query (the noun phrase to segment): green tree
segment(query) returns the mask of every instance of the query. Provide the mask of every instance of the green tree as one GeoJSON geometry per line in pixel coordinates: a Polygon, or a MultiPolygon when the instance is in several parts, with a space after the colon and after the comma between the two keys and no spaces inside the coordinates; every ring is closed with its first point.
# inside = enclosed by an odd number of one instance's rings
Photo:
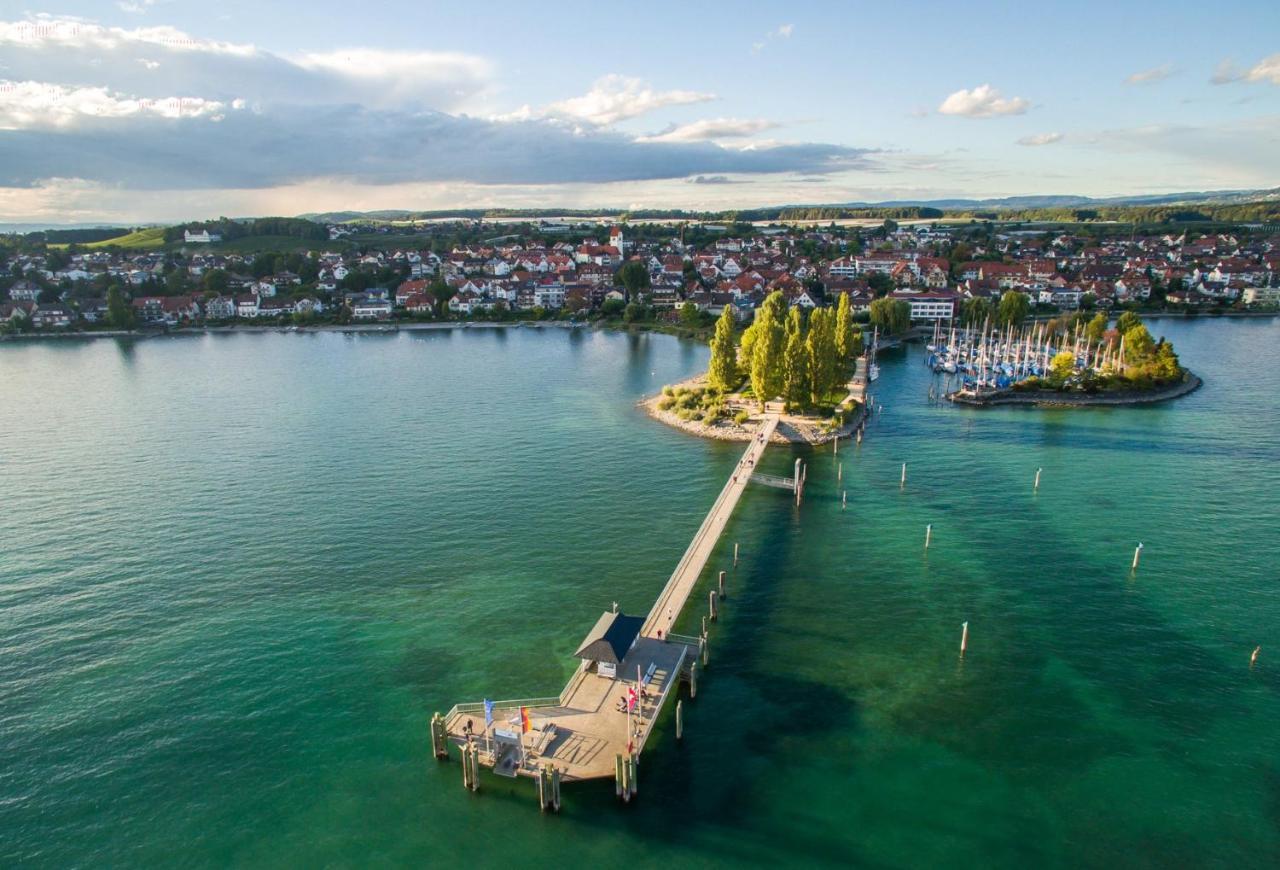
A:
{"type": "Polygon", "coordinates": [[[870,306],[870,320],[873,325],[879,328],[882,333],[890,335],[896,335],[905,332],[910,326],[911,305],[907,300],[895,299],[886,297],[873,300],[870,306]]]}
{"type": "Polygon", "coordinates": [[[1145,325],[1139,323],[1123,333],[1125,361],[1128,366],[1140,366],[1150,361],[1155,353],[1155,343],[1145,325]]]}
{"type": "Polygon", "coordinates": [[[867,279],[868,286],[876,296],[885,296],[894,289],[894,283],[890,276],[882,272],[872,272],[867,279]]]}
{"type": "Polygon", "coordinates": [[[688,328],[697,328],[701,323],[701,315],[695,303],[688,301],[680,307],[680,318],[682,325],[688,328]]]}
{"type": "Polygon", "coordinates": [[[717,321],[714,335],[710,344],[711,354],[708,372],[708,384],[724,392],[730,391],[737,387],[739,379],[734,338],[735,323],[731,305],[726,305],[717,321]]]}
{"type": "Polygon", "coordinates": [[[133,313],[128,301],[124,297],[119,287],[113,285],[108,291],[106,296],[107,312],[107,324],[116,329],[127,329],[133,326],[133,313]]]}
{"type": "Polygon", "coordinates": [[[1008,290],[1002,295],[997,308],[997,322],[1003,326],[1011,325],[1018,326],[1025,320],[1029,313],[1030,307],[1028,298],[1024,293],[1014,290],[1008,290]]]}
{"type": "Polygon", "coordinates": [[[1155,375],[1162,380],[1171,380],[1176,378],[1182,373],[1179,359],[1173,348],[1172,344],[1162,339],[1157,345],[1155,355],[1155,375]]]}
{"type": "Polygon", "coordinates": [[[1097,344],[1101,342],[1107,329],[1108,319],[1106,315],[1102,312],[1098,312],[1094,316],[1087,324],[1085,330],[1087,340],[1092,344],[1097,344]]]}
{"type": "Polygon", "coordinates": [[[783,393],[789,408],[798,408],[804,406],[810,398],[811,387],[809,375],[808,353],[803,316],[799,307],[792,307],[788,313],[786,324],[786,336],[783,360],[783,393]]]}
{"type": "Polygon", "coordinates": [[[428,293],[434,298],[437,309],[437,315],[443,317],[447,312],[447,303],[456,295],[457,290],[449,285],[442,278],[437,278],[431,282],[428,288],[428,293]]]}
{"type": "Polygon", "coordinates": [[[784,331],[780,313],[784,305],[781,292],[776,290],[765,301],[757,311],[755,320],[748,331],[753,333],[753,339],[751,343],[750,374],[753,391],[763,411],[766,401],[777,396],[782,388],[783,375],[782,366],[784,331]]]}
{"type": "Polygon", "coordinates": [[[1132,328],[1142,324],[1142,320],[1136,312],[1130,311],[1123,311],[1117,319],[1116,326],[1117,331],[1123,335],[1127,334],[1132,328]]]}
{"type": "Polygon", "coordinates": [[[847,293],[841,293],[836,307],[835,328],[835,339],[839,370],[843,373],[849,366],[854,356],[854,345],[856,330],[853,320],[852,306],[847,293]]]}
{"type": "Polygon", "coordinates": [[[834,313],[829,309],[815,309],[810,318],[808,333],[805,343],[808,359],[810,390],[812,404],[817,405],[830,393],[834,390],[840,379],[836,347],[834,313]]]}
{"type": "Polygon", "coordinates": [[[601,312],[605,317],[614,318],[620,316],[624,311],[626,304],[623,300],[612,298],[604,301],[601,306],[601,312]]]}
{"type": "Polygon", "coordinates": [[[1062,351],[1053,357],[1050,364],[1050,371],[1052,379],[1059,383],[1063,382],[1073,373],[1075,365],[1075,359],[1072,353],[1068,351],[1062,351]]]}
{"type": "Polygon", "coordinates": [[[202,288],[205,290],[221,294],[226,292],[228,285],[228,276],[225,270],[219,269],[210,269],[203,274],[201,282],[202,288]]]}
{"type": "Polygon", "coordinates": [[[993,315],[994,309],[990,300],[985,297],[972,297],[964,300],[961,306],[961,322],[969,326],[980,327],[993,315]]]}
{"type": "Polygon", "coordinates": [[[625,300],[630,304],[636,295],[650,286],[650,280],[648,270],[640,260],[629,260],[616,272],[616,279],[624,286],[625,300]]]}

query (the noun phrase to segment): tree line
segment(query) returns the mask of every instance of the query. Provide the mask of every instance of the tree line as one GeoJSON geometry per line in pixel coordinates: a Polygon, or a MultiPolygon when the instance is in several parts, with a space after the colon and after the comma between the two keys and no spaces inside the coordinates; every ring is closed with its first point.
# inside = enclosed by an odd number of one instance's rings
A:
{"type": "Polygon", "coordinates": [[[863,336],[855,324],[848,294],[841,294],[836,308],[815,308],[807,314],[799,305],[788,308],[780,290],[768,296],[757,310],[754,321],[742,334],[740,344],[735,341],[735,321],[731,307],[727,305],[718,320],[712,341],[708,378],[709,385],[722,392],[735,391],[746,379],[762,410],[767,401],[781,397],[789,411],[827,406],[840,401],[836,394],[847,381],[855,360],[863,351],[863,336]]]}

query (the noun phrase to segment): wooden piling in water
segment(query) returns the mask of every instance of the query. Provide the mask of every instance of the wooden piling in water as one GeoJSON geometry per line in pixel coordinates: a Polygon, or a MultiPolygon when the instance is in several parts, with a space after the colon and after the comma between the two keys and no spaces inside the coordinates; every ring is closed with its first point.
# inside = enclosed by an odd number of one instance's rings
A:
{"type": "Polygon", "coordinates": [[[932,527],[930,523],[926,527],[926,534],[924,547],[926,551],[929,549],[931,541],[931,531],[932,527]]]}
{"type": "Polygon", "coordinates": [[[676,703],[675,713],[676,719],[676,740],[682,740],[683,734],[683,712],[682,701],[678,699],[676,703]]]}
{"type": "Polygon", "coordinates": [[[619,752],[615,757],[615,796],[621,798],[623,790],[624,770],[622,760],[622,756],[619,752]]]}
{"type": "Polygon", "coordinates": [[[966,620],[962,625],[962,636],[960,646],[960,652],[962,656],[965,652],[967,647],[968,627],[968,623],[966,620]]]}
{"type": "Polygon", "coordinates": [[[718,594],[721,599],[725,598],[726,571],[722,570],[718,572],[718,594]]]}
{"type": "Polygon", "coordinates": [[[1257,646],[1253,651],[1250,658],[1250,665],[1251,669],[1255,664],[1259,656],[1261,647],[1257,646]]]}
{"type": "Polygon", "coordinates": [[[699,643],[702,664],[705,668],[709,663],[709,641],[707,635],[704,635],[700,638],[699,643]]]}
{"type": "Polygon", "coordinates": [[[1131,567],[1131,572],[1135,572],[1138,569],[1140,557],[1144,547],[1143,543],[1140,542],[1135,549],[1131,567]]]}
{"type": "Polygon", "coordinates": [[[907,464],[904,462],[901,467],[900,488],[904,488],[906,479],[907,471],[907,464]]]}
{"type": "Polygon", "coordinates": [[[1036,472],[1034,482],[1033,491],[1038,491],[1039,486],[1040,484],[1042,469],[1038,468],[1036,472]]]}
{"type": "Polygon", "coordinates": [[[736,569],[739,559],[739,546],[738,542],[735,542],[734,545],[733,565],[736,569]]]}
{"type": "Polygon", "coordinates": [[[838,473],[837,477],[838,481],[842,481],[842,463],[838,463],[838,473]]]}
{"type": "Polygon", "coordinates": [[[847,489],[842,492],[842,510],[847,508],[847,489]]]}
{"type": "Polygon", "coordinates": [[[691,700],[696,698],[697,676],[697,661],[691,663],[689,684],[690,686],[690,696],[691,700]]]}
{"type": "Polygon", "coordinates": [[[433,753],[437,759],[444,759],[448,758],[447,743],[447,736],[443,716],[437,711],[433,716],[430,723],[430,730],[433,753]]]}
{"type": "Polygon", "coordinates": [[[712,622],[717,620],[717,602],[715,590],[709,590],[709,617],[712,622]]]}
{"type": "Polygon", "coordinates": [[[558,768],[552,767],[551,772],[552,802],[552,807],[553,811],[559,813],[561,806],[561,773],[558,768]]]}

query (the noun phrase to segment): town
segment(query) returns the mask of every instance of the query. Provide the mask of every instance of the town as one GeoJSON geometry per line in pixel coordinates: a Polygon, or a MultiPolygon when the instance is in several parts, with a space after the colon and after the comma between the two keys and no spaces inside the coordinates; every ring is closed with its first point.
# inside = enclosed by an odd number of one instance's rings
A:
{"type": "Polygon", "coordinates": [[[266,219],[304,230],[281,249],[277,235],[255,251],[251,234],[226,251],[220,230],[232,222],[196,224],[165,230],[167,243],[145,251],[113,245],[110,239],[85,244],[45,242],[42,235],[0,237],[0,334],[18,335],[236,325],[305,325],[463,320],[603,320],[704,329],[727,308],[745,324],[769,294],[779,290],[789,307],[830,307],[846,293],[856,318],[892,333],[906,327],[906,318],[872,310],[877,297],[897,300],[912,324],[980,320],[1011,294],[1023,297],[1025,313],[1046,315],[1083,310],[1264,311],[1280,307],[1280,231],[1259,225],[1200,233],[1184,229],[1145,233],[1099,225],[1041,227],[984,221],[899,223],[887,218],[880,224],[845,226],[534,221],[513,224],[473,220],[400,226],[372,223],[321,225],[294,219],[266,219]]]}

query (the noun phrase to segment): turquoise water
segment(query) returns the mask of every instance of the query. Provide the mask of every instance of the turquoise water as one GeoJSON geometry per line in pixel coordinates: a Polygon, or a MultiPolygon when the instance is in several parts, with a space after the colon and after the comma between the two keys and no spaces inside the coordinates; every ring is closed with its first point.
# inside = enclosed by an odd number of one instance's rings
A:
{"type": "MultiPolygon", "coordinates": [[[[745,497],[710,571],[729,566],[734,539],[744,555],[712,639],[712,660],[677,746],[669,723],[642,760],[639,802],[617,806],[610,783],[567,786],[560,816],[539,815],[531,785],[486,776],[476,796],[462,790],[460,765],[431,759],[426,720],[457,701],[559,691],[580,638],[612,600],[642,612],[659,590],[736,460],[738,447],[696,440],[645,419],[634,400],[705,365],[706,349],[663,336],[520,330],[435,331],[389,335],[265,334],[0,345],[0,638],[0,864],[7,866],[216,866],[567,865],[624,860],[645,866],[798,863],[873,866],[1275,866],[1280,863],[1280,591],[1278,574],[1280,323],[1269,321],[1159,321],[1207,386],[1177,403],[1149,408],[1054,411],[933,407],[918,347],[886,356],[876,391],[886,406],[861,447],[811,453],[805,506],[763,487],[745,497]],[[971,623],[968,654],[958,657],[961,621],[971,623]],[[1136,577],[1128,569],[1138,540],[1147,545],[1136,577]]],[[[773,448],[763,470],[785,474],[794,454],[773,448]]]]}

